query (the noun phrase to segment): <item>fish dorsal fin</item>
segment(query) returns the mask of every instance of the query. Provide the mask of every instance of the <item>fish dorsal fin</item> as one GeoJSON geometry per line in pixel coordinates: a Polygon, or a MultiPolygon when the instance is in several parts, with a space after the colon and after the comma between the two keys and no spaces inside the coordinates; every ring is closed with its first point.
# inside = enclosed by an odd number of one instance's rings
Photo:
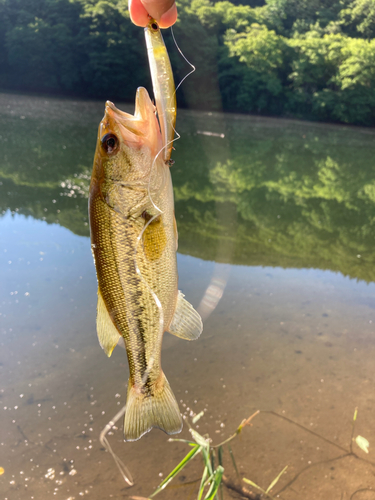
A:
{"type": "Polygon", "coordinates": [[[178,291],[177,302],[175,312],[168,330],[171,334],[186,340],[194,340],[198,338],[202,332],[203,326],[201,318],[199,314],[188,301],[185,300],[181,291],[178,291]]]}
{"type": "Polygon", "coordinates": [[[98,339],[101,346],[109,358],[111,355],[113,350],[117,344],[119,340],[120,335],[118,331],[112,321],[110,317],[99,288],[98,289],[97,318],[96,322],[98,339]]]}

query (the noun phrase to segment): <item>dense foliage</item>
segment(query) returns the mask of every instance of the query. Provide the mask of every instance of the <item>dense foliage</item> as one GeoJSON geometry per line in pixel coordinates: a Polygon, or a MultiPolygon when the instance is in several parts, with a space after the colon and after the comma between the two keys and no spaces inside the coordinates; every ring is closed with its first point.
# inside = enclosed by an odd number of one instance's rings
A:
{"type": "MultiPolygon", "coordinates": [[[[184,53],[197,66],[197,71],[185,82],[179,94],[180,104],[199,109],[216,109],[272,115],[294,116],[320,120],[369,125],[375,125],[375,27],[375,0],[243,0],[244,6],[237,1],[179,0],[179,19],[174,29],[176,38],[184,53]]],[[[150,86],[142,30],[130,23],[126,0],[0,0],[0,88],[59,93],[132,101],[138,85],[150,86]]],[[[182,78],[188,70],[166,31],[166,38],[177,77],[182,78]]]]}

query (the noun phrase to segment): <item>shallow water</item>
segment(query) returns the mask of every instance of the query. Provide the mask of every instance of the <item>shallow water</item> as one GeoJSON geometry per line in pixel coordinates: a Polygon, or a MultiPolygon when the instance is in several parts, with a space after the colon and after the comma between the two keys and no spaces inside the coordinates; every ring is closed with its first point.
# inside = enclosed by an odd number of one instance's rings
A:
{"type": "MultiPolygon", "coordinates": [[[[375,299],[374,242],[375,204],[374,130],[271,119],[180,111],[178,129],[182,137],[176,144],[173,172],[179,239],[178,261],[181,290],[206,318],[202,337],[192,344],[165,334],[162,356],[164,370],[185,414],[206,412],[196,426],[218,443],[234,432],[240,422],[258,409],[262,411],[231,445],[240,474],[265,488],[287,464],[288,468],[272,492],[274,496],[285,500],[374,499],[375,483],[372,446],[375,442],[374,413],[375,299]],[[364,435],[371,444],[368,456],[354,442],[350,453],[354,407],[359,409],[353,436],[364,435]]],[[[130,495],[147,496],[188,451],[184,443],[168,442],[168,436],[156,429],[135,443],[123,443],[121,423],[109,438],[114,449],[130,469],[137,484],[127,488],[109,455],[100,447],[99,433],[125,402],[128,371],[125,351],[118,346],[109,360],[97,342],[95,328],[96,280],[88,236],[87,195],[97,127],[103,113],[103,104],[0,94],[0,189],[1,279],[0,296],[2,449],[0,487],[1,499],[126,498],[130,495]]],[[[198,456],[159,497],[167,499],[195,499],[202,463],[198,456]]],[[[237,480],[227,449],[224,454],[225,475],[230,479],[237,480]]],[[[241,498],[231,490],[223,489],[224,498],[241,498]]],[[[180,437],[189,438],[186,425],[180,437]]]]}

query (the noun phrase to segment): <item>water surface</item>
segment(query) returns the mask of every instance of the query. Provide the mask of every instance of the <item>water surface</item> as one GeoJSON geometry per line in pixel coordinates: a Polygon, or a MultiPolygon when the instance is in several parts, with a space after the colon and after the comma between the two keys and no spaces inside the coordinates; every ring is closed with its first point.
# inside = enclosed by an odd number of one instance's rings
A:
{"type": "MultiPolygon", "coordinates": [[[[191,344],[166,334],[162,353],[163,367],[185,415],[206,411],[196,427],[217,442],[229,436],[244,419],[258,409],[263,411],[232,445],[240,474],[265,488],[286,464],[289,468],[273,492],[285,500],[308,499],[370,499],[375,486],[374,467],[368,462],[344,454],[351,446],[353,409],[359,409],[354,435],[362,435],[371,442],[368,456],[353,443],[353,450],[360,457],[371,461],[375,439],[374,420],[375,292],[374,249],[375,199],[374,130],[273,119],[181,111],[177,127],[182,138],[177,142],[172,171],[179,236],[178,262],[181,288],[187,298],[206,315],[203,337],[191,344]],[[210,314],[222,291],[222,298],[210,314]]],[[[123,443],[121,426],[109,437],[117,454],[126,462],[137,484],[129,490],[98,440],[100,431],[125,402],[128,372],[125,351],[118,347],[108,360],[97,341],[95,329],[96,279],[90,248],[87,209],[87,195],[98,124],[103,114],[104,103],[98,103],[0,94],[0,190],[1,280],[0,295],[2,450],[1,498],[30,499],[126,498],[130,495],[147,496],[188,451],[183,443],[171,443],[163,432],[154,430],[135,443],[123,443]]],[[[160,497],[182,499],[195,498],[202,463],[198,457],[160,497]]],[[[235,481],[236,475],[227,450],[224,456],[225,474],[235,481]]],[[[224,487],[224,498],[240,498],[224,487]]],[[[186,425],[181,437],[189,437],[186,425]]]]}

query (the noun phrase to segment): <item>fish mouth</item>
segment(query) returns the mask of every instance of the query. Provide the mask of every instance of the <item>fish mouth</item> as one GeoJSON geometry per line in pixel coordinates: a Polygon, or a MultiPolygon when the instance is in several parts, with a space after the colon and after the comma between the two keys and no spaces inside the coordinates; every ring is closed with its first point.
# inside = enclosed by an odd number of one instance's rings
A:
{"type": "Polygon", "coordinates": [[[141,131],[138,124],[136,123],[135,116],[120,110],[111,101],[107,101],[105,108],[105,115],[101,123],[100,130],[101,128],[101,136],[103,136],[109,132],[117,132],[126,143],[133,142],[136,138],[141,136],[141,131]]]}
{"type": "Polygon", "coordinates": [[[105,117],[108,117],[110,120],[136,134],[136,135],[140,135],[138,131],[135,127],[136,114],[132,115],[128,113],[117,108],[112,101],[106,101],[105,112],[105,117]]]}
{"type": "Polygon", "coordinates": [[[152,103],[147,91],[144,87],[138,87],[135,102],[135,111],[134,115],[120,110],[110,101],[106,101],[105,114],[114,120],[118,126],[122,128],[124,127],[135,135],[144,135],[145,131],[142,129],[146,128],[141,126],[142,122],[146,122],[155,115],[156,108],[152,103]]]}
{"type": "Polygon", "coordinates": [[[143,87],[138,87],[135,101],[135,111],[133,115],[117,108],[111,101],[107,101],[105,107],[105,114],[100,127],[100,135],[102,137],[109,132],[120,133],[122,140],[127,144],[139,147],[146,143],[155,144],[159,142],[160,130],[156,116],[156,109],[151,100],[147,90],[143,87]]]}

